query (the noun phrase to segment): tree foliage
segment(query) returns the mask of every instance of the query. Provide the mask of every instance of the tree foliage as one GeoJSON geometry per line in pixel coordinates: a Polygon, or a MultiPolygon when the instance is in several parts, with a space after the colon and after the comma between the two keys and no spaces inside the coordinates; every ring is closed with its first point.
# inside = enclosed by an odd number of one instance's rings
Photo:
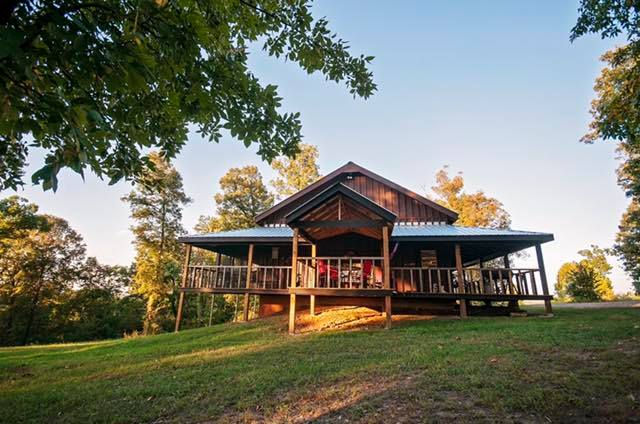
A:
{"type": "Polygon", "coordinates": [[[145,320],[145,333],[154,333],[168,327],[175,316],[175,299],[178,287],[181,267],[182,249],[177,238],[185,232],[181,222],[182,216],[182,207],[191,201],[184,192],[181,175],[158,153],[152,153],[149,157],[153,170],[144,175],[131,193],[121,199],[130,205],[132,219],[136,222],[132,228],[136,250],[136,270],[134,278],[134,288],[136,293],[144,297],[148,303],[145,320]]]}
{"type": "Polygon", "coordinates": [[[436,184],[432,187],[432,191],[436,194],[436,202],[446,207],[455,211],[459,214],[457,224],[462,226],[500,228],[508,228],[512,222],[509,214],[503,207],[502,203],[495,198],[488,196],[482,191],[478,191],[474,193],[466,193],[464,190],[464,179],[461,173],[451,178],[446,167],[436,173],[436,184]]]}
{"type": "Polygon", "coordinates": [[[580,302],[596,301],[603,300],[612,300],[614,296],[613,291],[612,282],[608,276],[612,268],[607,259],[608,250],[593,245],[588,249],[579,250],[578,254],[584,258],[578,261],[568,262],[562,265],[558,272],[555,288],[559,298],[580,302]]]}
{"type": "Polygon", "coordinates": [[[130,287],[132,277],[135,273],[135,266],[108,265],[102,264],[94,257],[89,257],[86,261],[80,279],[82,283],[82,288],[97,289],[102,289],[117,294],[125,294],[130,287]]]}
{"type": "Polygon", "coordinates": [[[112,291],[98,288],[91,289],[84,288],[71,292],[66,302],[61,305],[58,315],[60,331],[55,331],[64,335],[64,341],[100,340],[121,337],[125,335],[142,331],[142,320],[145,310],[145,302],[143,298],[133,295],[118,298],[112,291]]]}
{"type": "Polygon", "coordinates": [[[589,262],[592,267],[601,275],[605,275],[609,274],[612,268],[607,259],[607,255],[609,254],[609,250],[601,248],[596,245],[591,245],[590,249],[583,249],[578,252],[584,259],[589,262]]]}
{"type": "Polygon", "coordinates": [[[622,217],[616,237],[616,241],[613,248],[614,252],[620,256],[624,268],[630,276],[635,290],[635,294],[640,294],[640,205],[634,198],[622,217]]]}
{"type": "MultiPolygon", "coordinates": [[[[246,166],[238,168],[232,168],[219,180],[220,192],[216,193],[214,197],[216,204],[216,213],[212,216],[200,216],[199,220],[195,227],[196,231],[202,233],[225,231],[255,227],[255,216],[272,206],[274,202],[274,195],[270,193],[263,181],[262,177],[256,166],[246,166]]],[[[242,308],[237,296],[227,295],[215,299],[214,322],[220,322],[234,318],[242,308]]],[[[195,252],[194,259],[200,263],[212,263],[214,259],[213,253],[195,252]]],[[[202,302],[202,298],[198,297],[195,303],[198,311],[202,302]]]]}
{"type": "Polygon", "coordinates": [[[91,340],[101,338],[120,337],[124,334],[141,330],[144,304],[142,299],[128,294],[128,289],[131,284],[132,268],[101,264],[94,258],[86,258],[84,243],[81,236],[62,218],[39,214],[37,206],[22,198],[12,196],[0,200],[0,290],[0,345],[91,340]]]}
{"type": "Polygon", "coordinates": [[[268,190],[256,166],[246,166],[239,168],[231,168],[220,180],[220,192],[214,196],[216,204],[216,215],[212,217],[201,216],[196,230],[200,232],[213,232],[255,227],[255,216],[272,206],[274,202],[274,197],[268,190]]]}
{"type": "Polygon", "coordinates": [[[592,302],[601,300],[601,299],[597,291],[599,276],[596,270],[586,262],[580,261],[575,267],[568,276],[568,281],[566,289],[568,297],[577,302],[592,302]]]}
{"type": "Polygon", "coordinates": [[[581,0],[578,20],[571,33],[572,41],[586,34],[595,33],[604,38],[625,36],[628,43],[605,53],[602,58],[605,65],[594,86],[596,96],[591,105],[592,120],[589,131],[581,140],[590,143],[600,140],[609,140],[617,142],[621,163],[618,169],[618,182],[632,200],[622,219],[614,250],[621,258],[625,269],[631,277],[637,293],[640,293],[640,240],[637,229],[640,225],[640,215],[638,211],[640,203],[640,108],[638,100],[640,96],[640,8],[639,2],[620,0],[581,0]]]}
{"type": "Polygon", "coordinates": [[[59,170],[66,166],[81,174],[88,169],[112,182],[143,176],[147,163],[140,151],[153,147],[169,158],[174,157],[187,140],[188,125],[194,125],[208,140],[219,141],[225,131],[248,146],[257,142],[259,156],[269,161],[282,154],[293,155],[301,138],[299,113],[283,113],[276,85],[262,84],[248,66],[249,51],[261,47],[266,54],[297,63],[307,73],[321,72],[328,80],[345,83],[353,95],[367,98],[377,89],[368,67],[373,57],[351,55],[347,42],[329,30],[326,18],[313,19],[310,0],[142,0],[134,2],[119,0],[88,1],[78,0],[27,1],[3,1],[0,6],[0,188],[21,186],[29,146],[42,147],[47,153],[44,166],[33,175],[33,181],[55,190],[59,170]]]}
{"type": "Polygon", "coordinates": [[[578,12],[580,13],[576,24],[571,31],[571,39],[572,41],[584,35],[592,33],[596,33],[600,34],[602,38],[610,38],[617,37],[624,34],[631,43],[636,43],[640,38],[640,5],[634,1],[622,0],[581,0],[578,12]]]}
{"type": "Polygon", "coordinates": [[[557,275],[555,286],[556,297],[560,300],[569,300],[567,290],[567,288],[571,274],[576,270],[577,266],[577,262],[565,262],[559,269],[557,275]]]}
{"type": "MultiPolygon", "coordinates": [[[[42,216],[37,214],[38,209],[37,205],[28,203],[27,200],[18,196],[11,196],[0,200],[0,249],[6,248],[5,244],[25,236],[32,230],[43,230],[47,228],[47,220],[42,216]]],[[[4,250],[0,250],[0,255],[4,253],[4,250]]]]}
{"type": "Polygon", "coordinates": [[[15,334],[17,327],[21,328],[21,343],[26,344],[32,340],[32,333],[36,328],[46,324],[46,314],[39,313],[52,308],[64,292],[72,287],[82,269],[85,253],[85,246],[79,234],[72,229],[66,221],[60,218],[44,215],[49,227],[47,231],[32,231],[24,238],[14,239],[12,245],[1,259],[2,263],[3,279],[6,283],[9,311],[6,322],[8,333],[15,337],[19,335],[15,334]],[[14,320],[18,317],[24,318],[19,324],[14,320]]]}
{"type": "Polygon", "coordinates": [[[271,183],[274,188],[278,198],[282,199],[290,196],[305,188],[316,181],[321,177],[318,164],[319,153],[316,146],[301,143],[297,154],[292,158],[285,157],[277,159],[272,162],[272,167],[277,171],[278,175],[271,183]]]}

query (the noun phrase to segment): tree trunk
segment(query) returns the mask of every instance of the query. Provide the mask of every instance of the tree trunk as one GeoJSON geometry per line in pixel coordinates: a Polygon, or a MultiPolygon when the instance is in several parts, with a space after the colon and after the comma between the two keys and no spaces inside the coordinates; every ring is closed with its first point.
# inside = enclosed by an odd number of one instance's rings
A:
{"type": "Polygon", "coordinates": [[[144,328],[143,330],[145,335],[154,334],[156,329],[154,325],[156,320],[157,312],[155,295],[151,295],[147,301],[146,315],[144,324],[144,328]]]}
{"type": "Polygon", "coordinates": [[[9,345],[11,342],[11,337],[13,333],[13,323],[15,312],[15,305],[16,295],[11,294],[7,305],[8,313],[6,321],[3,327],[2,335],[0,333],[0,345],[9,345]]]}
{"type": "Polygon", "coordinates": [[[22,341],[22,345],[26,345],[31,334],[31,329],[35,315],[35,311],[37,307],[39,300],[41,290],[42,286],[42,282],[40,282],[37,287],[36,293],[34,295],[28,317],[24,335],[22,341]]]}

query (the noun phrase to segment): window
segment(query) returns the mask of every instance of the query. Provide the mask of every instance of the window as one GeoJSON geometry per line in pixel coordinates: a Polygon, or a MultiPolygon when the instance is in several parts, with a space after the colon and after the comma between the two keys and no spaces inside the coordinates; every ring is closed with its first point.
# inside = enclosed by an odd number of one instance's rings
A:
{"type": "Polygon", "coordinates": [[[437,254],[436,250],[420,250],[421,262],[421,267],[424,268],[430,268],[437,267],[437,254]]]}

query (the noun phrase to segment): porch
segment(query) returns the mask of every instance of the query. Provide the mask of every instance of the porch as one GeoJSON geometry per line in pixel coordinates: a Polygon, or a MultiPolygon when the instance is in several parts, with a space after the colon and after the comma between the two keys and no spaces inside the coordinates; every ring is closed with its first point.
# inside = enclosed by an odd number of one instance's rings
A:
{"type": "Polygon", "coordinates": [[[540,244],[553,239],[551,234],[480,228],[464,228],[445,223],[397,223],[397,215],[341,183],[336,183],[283,216],[284,225],[186,237],[181,240],[188,246],[178,311],[177,331],[185,293],[198,292],[244,294],[244,320],[248,319],[249,296],[260,295],[260,304],[274,305],[269,312],[289,312],[289,332],[295,331],[297,301],[314,315],[317,297],[320,304],[363,305],[384,311],[388,328],[395,304],[418,310],[430,306],[446,306],[464,318],[468,317],[468,307],[471,301],[504,302],[517,306],[518,300],[544,300],[547,313],[551,312],[551,302],[540,244]],[[538,267],[515,268],[510,265],[509,255],[535,246],[538,267]],[[217,252],[217,263],[213,265],[190,265],[189,260],[192,246],[217,252]]]}
{"type": "Polygon", "coordinates": [[[240,294],[276,294],[289,293],[348,296],[364,292],[374,296],[383,296],[389,294],[400,297],[404,296],[447,297],[458,299],[489,300],[544,300],[550,297],[545,290],[540,268],[475,267],[463,268],[461,275],[455,267],[420,267],[390,266],[391,288],[385,289],[383,280],[384,262],[382,257],[298,257],[294,285],[290,266],[240,265],[189,265],[180,291],[240,294]],[[252,271],[246,276],[250,267],[252,271]]]}

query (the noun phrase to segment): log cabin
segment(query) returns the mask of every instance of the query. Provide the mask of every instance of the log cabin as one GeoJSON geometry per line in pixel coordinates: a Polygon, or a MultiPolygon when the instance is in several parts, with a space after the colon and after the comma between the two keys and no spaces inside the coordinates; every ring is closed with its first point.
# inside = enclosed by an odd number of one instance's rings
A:
{"type": "Polygon", "coordinates": [[[512,311],[523,300],[544,300],[546,313],[551,314],[551,300],[545,271],[541,245],[554,239],[550,233],[456,226],[457,213],[356,164],[350,162],[255,217],[255,228],[215,233],[190,235],[180,238],[187,251],[180,290],[176,327],[179,331],[185,294],[193,293],[244,294],[244,320],[248,319],[250,295],[259,297],[259,317],[280,313],[289,313],[289,333],[295,332],[296,312],[304,309],[313,315],[320,309],[344,305],[365,306],[385,313],[387,327],[391,327],[392,313],[458,314],[464,319],[474,310],[494,308],[512,311]],[[533,247],[536,253],[538,268],[515,268],[510,266],[509,255],[533,247]],[[190,264],[192,247],[218,253],[215,265],[190,264]]]}

